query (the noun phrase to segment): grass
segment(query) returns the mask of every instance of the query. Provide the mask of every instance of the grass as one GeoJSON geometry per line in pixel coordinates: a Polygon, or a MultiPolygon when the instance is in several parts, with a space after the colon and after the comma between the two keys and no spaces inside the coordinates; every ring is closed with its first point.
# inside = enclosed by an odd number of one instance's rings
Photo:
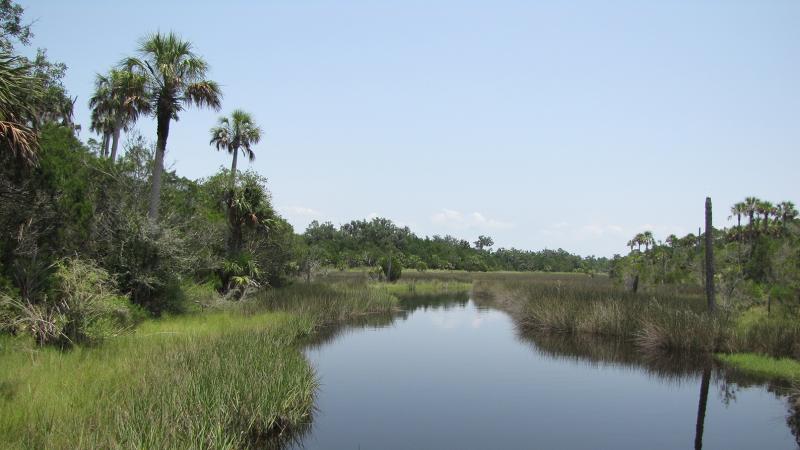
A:
{"type": "Polygon", "coordinates": [[[751,353],[733,353],[731,354],[719,354],[715,355],[717,359],[736,368],[748,374],[762,377],[773,378],[779,378],[787,381],[796,382],[800,382],[800,361],[789,358],[774,358],[763,355],[751,353]]]}
{"type": "Polygon", "coordinates": [[[279,290],[268,290],[256,298],[227,309],[145,322],[133,332],[110,340],[98,347],[77,347],[68,352],[34,346],[22,339],[3,336],[0,342],[0,448],[213,448],[222,449],[266,447],[291,437],[310,422],[317,379],[298,347],[324,325],[353,316],[397,310],[397,299],[385,291],[347,286],[299,285],[279,290]]]}
{"type": "Polygon", "coordinates": [[[731,308],[721,307],[716,315],[707,313],[704,299],[700,289],[659,287],[635,294],[618,288],[607,278],[568,274],[530,275],[526,277],[513,276],[477,277],[472,296],[482,302],[508,311],[523,329],[534,332],[557,334],[588,334],[604,336],[631,341],[644,353],[659,353],[689,351],[705,353],[714,352],[751,352],[781,358],[800,358],[800,321],[783,317],[768,317],[752,311],[739,312],[731,308]]]}

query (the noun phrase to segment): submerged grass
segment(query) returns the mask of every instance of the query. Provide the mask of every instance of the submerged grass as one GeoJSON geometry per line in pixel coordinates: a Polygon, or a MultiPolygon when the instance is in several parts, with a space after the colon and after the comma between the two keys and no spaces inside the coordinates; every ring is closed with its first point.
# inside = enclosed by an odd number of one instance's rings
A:
{"type": "Polygon", "coordinates": [[[224,310],[144,322],[137,330],[94,348],[77,347],[67,352],[34,346],[18,338],[5,336],[0,339],[0,448],[217,448],[222,449],[266,447],[288,438],[310,421],[317,380],[297,345],[321,326],[351,316],[397,309],[397,299],[384,291],[342,286],[300,286],[268,291],[252,300],[224,310]]]}

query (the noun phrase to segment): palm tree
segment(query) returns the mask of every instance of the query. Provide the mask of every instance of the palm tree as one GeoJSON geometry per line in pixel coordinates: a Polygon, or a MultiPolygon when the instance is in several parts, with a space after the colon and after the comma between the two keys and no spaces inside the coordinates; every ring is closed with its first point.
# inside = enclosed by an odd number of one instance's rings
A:
{"type": "Polygon", "coordinates": [[[144,88],[152,104],[152,111],[157,121],[157,139],[148,216],[151,220],[157,220],[164,158],[169,131],[170,122],[179,118],[178,114],[187,106],[210,107],[218,111],[222,95],[217,82],[204,79],[209,66],[204,59],[193,52],[191,44],[173,33],[166,34],[156,33],[145,38],[141,43],[138,52],[140,57],[131,57],[124,60],[121,65],[130,71],[145,76],[144,88]]]}
{"type": "Polygon", "coordinates": [[[108,157],[111,139],[113,131],[113,124],[111,118],[105,113],[96,109],[91,112],[90,127],[90,131],[102,135],[100,152],[102,157],[108,157]]]}
{"type": "Polygon", "coordinates": [[[120,134],[122,130],[128,131],[131,125],[136,122],[140,114],[150,114],[152,107],[145,88],[147,79],[141,74],[126,70],[111,70],[108,75],[97,75],[95,83],[95,91],[88,104],[92,109],[92,131],[102,132],[104,138],[103,142],[104,156],[108,155],[109,137],[111,141],[110,159],[115,162],[118,149],[120,134]],[[102,130],[98,130],[95,124],[95,117],[102,125],[102,130]]]}
{"type": "Polygon", "coordinates": [[[764,231],[768,231],[769,219],[770,215],[772,215],[774,211],[774,206],[770,202],[766,201],[760,201],[756,206],[756,213],[763,215],[763,227],[764,231]]]}
{"type": "Polygon", "coordinates": [[[744,201],[745,208],[744,209],[748,216],[748,227],[752,228],[755,223],[755,215],[757,208],[758,204],[762,201],[755,197],[746,197],[744,201]]]}
{"type": "Polygon", "coordinates": [[[642,242],[644,246],[645,244],[645,252],[647,252],[651,246],[655,247],[655,240],[652,232],[650,231],[645,231],[642,235],[642,242]]]}
{"type": "Polygon", "coordinates": [[[730,211],[732,216],[729,216],[729,219],[735,216],[737,219],[737,228],[741,230],[741,219],[744,214],[747,214],[747,206],[745,202],[738,202],[732,206],[730,211]]]}
{"type": "MultiPolygon", "coordinates": [[[[35,112],[27,99],[39,98],[42,94],[42,88],[30,75],[30,67],[19,58],[0,52],[0,149],[4,153],[8,150],[9,156],[27,166],[36,165],[38,146],[38,137],[30,125],[35,112]]],[[[0,154],[0,158],[4,158],[8,155],[0,154]]]]}
{"type": "Polygon", "coordinates": [[[218,150],[226,149],[232,155],[231,176],[231,189],[235,187],[238,154],[240,150],[251,162],[256,158],[252,146],[260,141],[262,131],[255,123],[250,114],[242,110],[238,109],[233,111],[230,118],[226,117],[221,117],[217,126],[210,129],[211,137],[210,144],[214,144],[218,150]]]}
{"type": "Polygon", "coordinates": [[[641,251],[641,246],[643,243],[643,237],[642,233],[637,233],[632,239],[628,241],[627,245],[631,248],[631,252],[633,252],[633,246],[637,246],[639,251],[641,251]]]}
{"type": "Polygon", "coordinates": [[[798,215],[798,211],[795,207],[794,203],[790,201],[783,201],[777,206],[778,213],[777,217],[779,217],[781,221],[783,226],[786,226],[790,222],[795,219],[798,215]]]}

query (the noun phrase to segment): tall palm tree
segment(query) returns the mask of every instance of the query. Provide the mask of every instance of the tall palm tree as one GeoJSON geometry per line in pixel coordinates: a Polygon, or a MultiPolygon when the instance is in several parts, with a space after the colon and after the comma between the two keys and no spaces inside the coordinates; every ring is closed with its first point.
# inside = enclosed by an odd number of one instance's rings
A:
{"type": "Polygon", "coordinates": [[[97,75],[95,83],[95,91],[89,102],[89,106],[93,109],[92,113],[93,131],[97,130],[95,126],[95,118],[104,125],[102,129],[104,140],[104,156],[108,154],[109,137],[111,141],[110,159],[115,162],[118,149],[121,131],[127,131],[138,118],[140,114],[150,114],[152,106],[146,90],[147,79],[141,74],[126,70],[113,69],[106,75],[97,75]]]}
{"type": "Polygon", "coordinates": [[[211,137],[210,144],[214,144],[218,150],[226,150],[232,155],[231,176],[231,188],[235,187],[238,154],[240,150],[251,162],[256,158],[252,146],[260,142],[262,131],[255,123],[251,115],[240,109],[236,109],[232,113],[230,118],[226,117],[221,117],[218,122],[218,125],[210,129],[211,137]]]}
{"type": "Polygon", "coordinates": [[[151,220],[157,220],[160,201],[161,179],[163,171],[164,156],[169,132],[170,122],[179,118],[178,114],[187,106],[208,107],[219,110],[222,95],[217,82],[204,79],[209,66],[204,59],[193,52],[191,43],[183,40],[174,33],[163,34],[156,33],[145,38],[138,49],[139,57],[129,57],[122,62],[123,67],[145,77],[145,90],[152,104],[152,111],[157,121],[157,139],[148,216],[151,220]]]}

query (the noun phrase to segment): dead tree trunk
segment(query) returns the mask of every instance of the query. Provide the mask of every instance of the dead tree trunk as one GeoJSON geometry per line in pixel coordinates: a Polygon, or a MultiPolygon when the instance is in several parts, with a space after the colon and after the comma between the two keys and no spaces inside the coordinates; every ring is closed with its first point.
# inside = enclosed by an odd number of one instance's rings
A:
{"type": "Polygon", "coordinates": [[[713,247],[712,205],[710,197],[707,197],[705,203],[705,282],[708,310],[713,313],[716,309],[715,299],[714,280],[713,247]]]}

